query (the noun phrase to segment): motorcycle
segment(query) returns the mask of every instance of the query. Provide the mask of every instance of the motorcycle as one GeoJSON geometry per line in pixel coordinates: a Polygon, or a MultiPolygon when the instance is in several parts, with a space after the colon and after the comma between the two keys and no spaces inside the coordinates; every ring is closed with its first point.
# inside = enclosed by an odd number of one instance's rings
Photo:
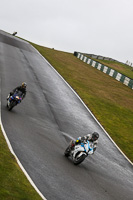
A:
{"type": "Polygon", "coordinates": [[[13,108],[15,106],[18,104],[20,104],[22,100],[22,93],[17,91],[15,93],[7,99],[7,107],[10,112],[13,108]]]}
{"type": "Polygon", "coordinates": [[[90,141],[85,141],[81,143],[74,146],[73,149],[70,149],[70,144],[67,148],[64,153],[65,156],[68,157],[70,156],[71,157],[74,164],[77,165],[83,162],[87,156],[93,154],[93,143],[89,142],[90,141]]]}

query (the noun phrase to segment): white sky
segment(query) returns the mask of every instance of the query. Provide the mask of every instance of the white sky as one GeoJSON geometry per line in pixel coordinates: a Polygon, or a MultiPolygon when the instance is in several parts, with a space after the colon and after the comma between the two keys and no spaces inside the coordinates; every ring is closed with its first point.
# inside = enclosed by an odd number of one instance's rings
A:
{"type": "Polygon", "coordinates": [[[75,51],[100,55],[110,57],[119,61],[124,62],[128,61],[133,62],[133,0],[0,0],[0,29],[7,32],[12,33],[17,30],[18,36],[40,45],[47,47],[52,48],[63,51],[72,53],[75,51]]]}

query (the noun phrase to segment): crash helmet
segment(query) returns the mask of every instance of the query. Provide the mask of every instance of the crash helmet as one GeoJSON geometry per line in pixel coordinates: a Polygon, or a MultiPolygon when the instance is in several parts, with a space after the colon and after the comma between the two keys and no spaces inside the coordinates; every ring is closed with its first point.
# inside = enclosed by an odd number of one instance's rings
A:
{"type": "Polygon", "coordinates": [[[96,132],[95,131],[92,135],[92,140],[95,141],[99,138],[99,134],[96,132]]]}
{"type": "Polygon", "coordinates": [[[26,88],[27,85],[26,82],[23,82],[21,86],[23,87],[21,88],[26,88]]]}

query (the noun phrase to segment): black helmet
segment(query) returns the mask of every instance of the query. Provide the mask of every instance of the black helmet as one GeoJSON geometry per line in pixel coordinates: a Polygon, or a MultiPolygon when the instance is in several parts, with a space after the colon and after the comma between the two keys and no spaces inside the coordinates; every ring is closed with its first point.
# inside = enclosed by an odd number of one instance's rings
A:
{"type": "Polygon", "coordinates": [[[22,84],[22,88],[26,88],[27,85],[26,82],[23,82],[22,84]]]}
{"type": "Polygon", "coordinates": [[[99,134],[96,132],[95,131],[92,135],[92,140],[95,141],[99,138],[99,134]]]}

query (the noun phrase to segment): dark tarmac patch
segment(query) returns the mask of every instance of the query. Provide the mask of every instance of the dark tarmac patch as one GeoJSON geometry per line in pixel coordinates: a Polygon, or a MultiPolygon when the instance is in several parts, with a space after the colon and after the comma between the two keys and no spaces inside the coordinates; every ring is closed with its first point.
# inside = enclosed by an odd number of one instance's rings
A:
{"type": "Polygon", "coordinates": [[[0,42],[13,46],[24,50],[30,52],[34,52],[35,53],[34,49],[27,43],[25,42],[23,42],[17,38],[13,37],[15,36],[9,36],[11,37],[1,34],[0,32],[0,42]]]}

